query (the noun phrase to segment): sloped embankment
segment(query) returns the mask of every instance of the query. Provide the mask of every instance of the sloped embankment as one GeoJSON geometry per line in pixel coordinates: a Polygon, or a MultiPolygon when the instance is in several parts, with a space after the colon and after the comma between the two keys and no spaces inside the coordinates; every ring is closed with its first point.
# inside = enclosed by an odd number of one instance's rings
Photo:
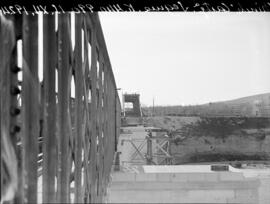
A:
{"type": "Polygon", "coordinates": [[[176,158],[175,163],[206,162],[234,161],[249,160],[270,160],[270,118],[258,118],[222,117],[209,118],[189,117],[161,117],[156,119],[151,117],[150,121],[154,121],[153,124],[166,129],[172,131],[172,136],[174,140],[171,147],[171,152],[176,158]]]}

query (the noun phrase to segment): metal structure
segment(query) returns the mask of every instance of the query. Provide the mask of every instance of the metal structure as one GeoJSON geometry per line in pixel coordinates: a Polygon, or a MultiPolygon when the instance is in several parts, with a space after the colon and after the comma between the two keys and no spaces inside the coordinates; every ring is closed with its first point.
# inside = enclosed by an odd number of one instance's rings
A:
{"type": "Polygon", "coordinates": [[[121,140],[122,144],[122,146],[124,142],[128,142],[132,147],[133,151],[128,162],[130,164],[151,165],[172,165],[173,163],[173,156],[171,155],[170,148],[172,140],[171,138],[164,136],[152,136],[152,132],[149,132],[145,139],[123,139],[121,140]]]}
{"type": "Polygon", "coordinates": [[[123,108],[124,116],[131,117],[140,117],[142,116],[141,112],[140,101],[140,95],[138,94],[127,94],[127,93],[123,95],[123,108]],[[132,104],[132,108],[130,108],[126,107],[126,103],[130,103],[132,104]]]}
{"type": "Polygon", "coordinates": [[[118,137],[120,130],[120,116],[121,108],[116,85],[98,15],[97,13],[75,14],[75,24],[70,23],[72,18],[70,13],[59,14],[54,13],[40,16],[35,15],[25,15],[1,16],[0,40],[1,44],[0,76],[1,82],[0,92],[1,108],[0,116],[1,120],[1,130],[6,129],[16,151],[18,162],[18,180],[19,185],[14,202],[19,203],[38,203],[38,181],[42,179],[42,203],[49,203],[53,202],[66,203],[74,202],[79,203],[102,202],[106,192],[118,137]],[[39,74],[42,70],[39,66],[39,45],[43,52],[43,80],[39,78],[39,74]],[[43,47],[38,41],[38,26],[43,28],[43,47]],[[19,40],[22,44],[22,59],[18,58],[19,40]],[[74,49],[71,38],[73,28],[75,32],[74,49]],[[39,16],[44,20],[41,25],[38,20],[39,16]],[[71,97],[71,91],[75,91],[75,96],[71,97]],[[17,76],[22,73],[22,80],[17,76]],[[18,65],[21,59],[23,66],[18,65]]]}

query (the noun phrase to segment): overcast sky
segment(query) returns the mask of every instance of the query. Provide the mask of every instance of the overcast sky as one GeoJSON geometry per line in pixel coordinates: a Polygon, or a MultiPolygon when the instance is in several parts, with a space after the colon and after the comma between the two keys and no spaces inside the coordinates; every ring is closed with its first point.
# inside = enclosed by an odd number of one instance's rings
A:
{"type": "Polygon", "coordinates": [[[177,105],[198,104],[223,100],[227,100],[255,94],[270,92],[270,13],[208,13],[199,12],[193,13],[137,13],[129,13],[104,12],[99,13],[107,47],[118,87],[122,88],[123,92],[131,93],[136,92],[141,94],[141,103],[151,106],[154,96],[156,105],[177,105]]]}

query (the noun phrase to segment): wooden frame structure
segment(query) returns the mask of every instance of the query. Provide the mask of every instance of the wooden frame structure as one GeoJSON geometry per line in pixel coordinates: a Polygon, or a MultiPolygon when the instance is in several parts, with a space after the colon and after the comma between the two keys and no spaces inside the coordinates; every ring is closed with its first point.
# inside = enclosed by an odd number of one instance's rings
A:
{"type": "Polygon", "coordinates": [[[130,156],[130,160],[129,161],[125,161],[123,162],[127,164],[154,165],[172,165],[174,157],[171,155],[170,150],[171,143],[172,139],[164,136],[151,136],[151,134],[148,134],[145,139],[122,139],[121,141],[121,145],[124,145],[125,142],[131,144],[132,150],[134,150],[130,156]]]}
{"type": "Polygon", "coordinates": [[[42,193],[42,203],[79,203],[102,202],[106,193],[106,189],[109,179],[118,137],[120,130],[120,121],[121,107],[116,85],[107,50],[99,18],[97,13],[75,14],[75,40],[73,49],[71,35],[71,14],[67,12],[63,14],[31,15],[1,16],[1,21],[5,19],[6,25],[1,23],[1,65],[0,70],[1,85],[0,89],[1,109],[0,115],[1,119],[1,126],[10,131],[10,138],[16,150],[18,162],[19,187],[14,202],[19,203],[38,203],[38,193],[42,193]],[[38,26],[40,26],[38,18],[42,18],[43,38],[43,80],[39,76],[40,71],[38,54],[40,43],[38,39],[38,26]],[[22,45],[22,68],[18,64],[17,44],[21,39],[22,45]],[[42,179],[42,191],[38,187],[38,179],[42,179]],[[75,97],[71,97],[71,91],[75,91],[75,97]],[[21,72],[22,80],[17,77],[21,72]]]}

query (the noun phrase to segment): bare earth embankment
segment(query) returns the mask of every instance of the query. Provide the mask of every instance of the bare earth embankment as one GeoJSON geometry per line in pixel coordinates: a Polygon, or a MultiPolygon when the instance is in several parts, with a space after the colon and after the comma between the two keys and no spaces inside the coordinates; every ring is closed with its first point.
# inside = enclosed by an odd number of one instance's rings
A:
{"type": "Polygon", "coordinates": [[[176,158],[175,164],[185,163],[202,162],[213,162],[251,160],[265,161],[270,160],[270,118],[261,118],[255,117],[251,118],[243,117],[213,117],[209,118],[205,117],[190,117],[168,116],[161,116],[157,117],[151,117],[145,118],[145,122],[150,125],[162,128],[168,130],[174,139],[171,149],[172,153],[176,158]]]}

